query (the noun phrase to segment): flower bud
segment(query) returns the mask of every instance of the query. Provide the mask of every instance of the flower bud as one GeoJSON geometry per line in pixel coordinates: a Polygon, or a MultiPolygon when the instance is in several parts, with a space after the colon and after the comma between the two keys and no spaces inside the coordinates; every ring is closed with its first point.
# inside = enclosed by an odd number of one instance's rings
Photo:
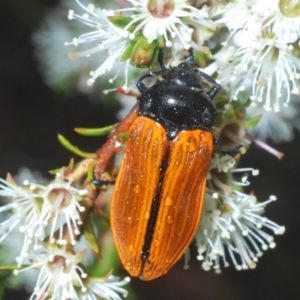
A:
{"type": "Polygon", "coordinates": [[[151,67],[157,60],[158,50],[157,43],[153,42],[149,44],[146,37],[141,36],[136,42],[132,50],[131,57],[131,59],[133,63],[136,67],[140,67],[142,68],[146,67],[151,68],[151,67]]]}

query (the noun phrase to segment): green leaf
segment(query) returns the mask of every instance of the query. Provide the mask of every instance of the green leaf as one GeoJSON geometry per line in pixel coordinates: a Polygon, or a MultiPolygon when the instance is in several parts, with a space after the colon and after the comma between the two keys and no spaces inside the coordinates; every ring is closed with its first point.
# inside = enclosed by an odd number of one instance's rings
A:
{"type": "Polygon", "coordinates": [[[75,146],[70,143],[67,139],[62,136],[63,135],[58,134],[58,139],[63,146],[68,150],[82,157],[87,158],[96,158],[96,154],[94,153],[90,153],[84,152],[79,149],[75,146]]]}
{"type": "MultiPolygon", "coordinates": [[[[124,28],[132,21],[132,19],[131,17],[117,16],[109,16],[108,18],[111,22],[114,25],[118,27],[123,29],[124,28]]],[[[130,32],[131,27],[128,29],[130,32]]]]}
{"type": "Polygon", "coordinates": [[[50,170],[49,171],[50,174],[55,175],[59,172],[60,172],[61,168],[59,168],[50,170]]]}
{"type": "Polygon", "coordinates": [[[58,168],[50,170],[48,172],[53,175],[57,175],[56,174],[61,172],[62,168],[64,168],[64,176],[65,176],[73,171],[74,167],[74,160],[75,159],[71,158],[68,166],[65,166],[58,168]]]}
{"type": "Polygon", "coordinates": [[[260,120],[262,116],[262,114],[259,115],[251,119],[245,121],[245,125],[247,129],[251,129],[255,127],[258,123],[260,120]]]}
{"type": "Polygon", "coordinates": [[[82,135],[87,136],[101,136],[106,135],[110,133],[114,130],[117,125],[118,124],[113,124],[115,125],[112,125],[100,128],[75,128],[74,131],[82,135]]]}
{"type": "Polygon", "coordinates": [[[127,47],[122,54],[121,59],[121,61],[124,61],[130,58],[131,58],[131,56],[134,46],[136,42],[137,41],[130,41],[127,47]]]}
{"type": "Polygon", "coordinates": [[[83,259],[85,256],[87,252],[87,249],[84,249],[78,253],[76,253],[73,257],[76,263],[80,263],[83,259]]]}
{"type": "Polygon", "coordinates": [[[208,48],[207,49],[208,51],[206,53],[204,52],[195,51],[194,53],[194,57],[195,63],[196,65],[202,68],[205,68],[207,66],[207,62],[212,60],[212,56],[208,48]]]}
{"type": "Polygon", "coordinates": [[[221,105],[223,106],[229,102],[229,98],[227,94],[221,93],[219,93],[214,100],[215,105],[221,105]]]}
{"type": "Polygon", "coordinates": [[[159,36],[157,40],[157,44],[159,48],[164,48],[165,46],[165,40],[163,36],[159,36]]]}
{"type": "Polygon", "coordinates": [[[115,247],[111,232],[109,231],[104,232],[106,233],[102,232],[101,239],[101,243],[102,255],[104,259],[100,260],[97,261],[93,266],[91,270],[92,274],[96,277],[100,277],[104,276],[113,269],[115,274],[117,271],[120,265],[120,260],[119,260],[117,251],[115,247]]]}
{"type": "Polygon", "coordinates": [[[119,133],[119,137],[122,143],[126,143],[125,142],[128,136],[128,132],[121,132],[123,133],[119,133]]]}
{"type": "Polygon", "coordinates": [[[237,118],[236,117],[235,111],[231,103],[226,107],[226,114],[225,112],[226,119],[227,121],[231,121],[237,118]]]}
{"type": "Polygon", "coordinates": [[[127,293],[128,291],[128,295],[126,299],[127,300],[137,300],[137,295],[136,297],[135,292],[134,290],[130,284],[129,283],[126,287],[127,293]]]}
{"type": "Polygon", "coordinates": [[[6,289],[4,282],[2,282],[2,284],[0,286],[0,299],[4,299],[4,293],[6,289]]]}
{"type": "Polygon", "coordinates": [[[157,46],[154,50],[152,57],[147,66],[149,69],[153,69],[152,68],[157,62],[159,52],[159,48],[157,46]]]}
{"type": "Polygon", "coordinates": [[[85,220],[83,228],[84,232],[84,235],[89,245],[95,254],[98,258],[102,258],[99,247],[96,235],[95,234],[94,229],[90,216],[88,216],[85,220]]]}
{"type": "Polygon", "coordinates": [[[94,170],[91,166],[89,169],[88,167],[87,178],[87,179],[89,182],[94,179],[94,170]]]}
{"type": "Polygon", "coordinates": [[[19,267],[16,265],[7,265],[5,266],[0,266],[0,271],[11,271],[18,270],[22,269],[26,267],[25,265],[20,267],[19,267]]]}
{"type": "Polygon", "coordinates": [[[299,43],[295,43],[291,46],[293,46],[292,52],[298,59],[300,56],[300,48],[298,44],[299,43]]]}
{"type": "Polygon", "coordinates": [[[240,91],[237,96],[239,100],[239,101],[243,107],[246,107],[246,105],[248,106],[247,104],[250,97],[250,94],[248,90],[243,90],[245,91],[240,91]]]}

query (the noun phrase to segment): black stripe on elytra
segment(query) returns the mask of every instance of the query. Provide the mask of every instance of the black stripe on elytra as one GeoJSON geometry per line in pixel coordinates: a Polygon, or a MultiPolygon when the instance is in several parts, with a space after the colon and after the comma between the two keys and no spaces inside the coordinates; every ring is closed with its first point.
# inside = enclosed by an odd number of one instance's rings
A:
{"type": "Polygon", "coordinates": [[[165,174],[165,172],[167,168],[169,160],[169,156],[168,151],[167,153],[163,160],[159,170],[160,171],[159,178],[158,186],[156,192],[156,193],[152,201],[152,203],[149,220],[147,224],[146,232],[144,240],[143,247],[141,253],[141,259],[142,263],[141,270],[141,275],[143,272],[143,270],[146,262],[150,254],[150,249],[153,237],[159,209],[160,203],[160,199],[163,182],[165,174]]]}

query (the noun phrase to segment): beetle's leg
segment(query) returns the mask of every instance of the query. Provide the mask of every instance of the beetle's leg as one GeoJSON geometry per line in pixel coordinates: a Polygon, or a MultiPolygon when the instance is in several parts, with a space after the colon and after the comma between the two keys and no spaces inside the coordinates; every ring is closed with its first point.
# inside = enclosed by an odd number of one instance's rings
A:
{"type": "Polygon", "coordinates": [[[223,155],[228,155],[233,157],[238,154],[241,154],[242,153],[241,149],[245,147],[243,145],[239,145],[238,147],[232,149],[226,150],[222,150],[219,152],[223,155]]]}
{"type": "Polygon", "coordinates": [[[148,89],[148,88],[142,81],[146,78],[156,76],[151,72],[150,72],[146,74],[141,77],[137,82],[137,86],[138,90],[142,93],[148,89]]]}
{"type": "Polygon", "coordinates": [[[189,56],[188,57],[190,65],[193,66],[195,64],[194,59],[194,52],[192,46],[190,49],[189,47],[188,53],[189,51],[189,56]]]}
{"type": "Polygon", "coordinates": [[[241,153],[243,153],[242,148],[245,146],[241,145],[240,145],[235,148],[227,150],[222,150],[223,148],[223,146],[219,139],[213,138],[213,141],[215,145],[219,146],[220,150],[220,152],[222,155],[226,155],[233,156],[233,157],[238,154],[241,153]]]}
{"type": "Polygon", "coordinates": [[[142,82],[145,78],[151,77],[155,77],[160,76],[165,74],[169,71],[168,69],[164,69],[156,72],[149,71],[149,73],[148,73],[143,76],[138,80],[137,85],[138,90],[142,93],[146,91],[148,88],[149,87],[142,82]]]}
{"type": "Polygon", "coordinates": [[[212,101],[218,92],[220,88],[220,86],[212,77],[201,71],[199,71],[200,75],[207,81],[213,85],[213,87],[209,90],[206,93],[212,101]]]}
{"type": "Polygon", "coordinates": [[[208,97],[212,100],[214,99],[218,92],[220,87],[218,84],[217,86],[213,86],[207,93],[208,97]]]}
{"type": "Polygon", "coordinates": [[[166,66],[164,62],[163,50],[161,48],[159,51],[158,58],[158,62],[162,70],[154,72],[150,70],[148,71],[150,72],[144,75],[138,80],[137,85],[138,90],[142,93],[148,89],[148,87],[142,82],[145,78],[152,77],[161,76],[167,73],[169,70],[166,66]]]}
{"type": "Polygon", "coordinates": [[[200,75],[204,78],[210,83],[214,86],[219,89],[220,87],[220,86],[212,77],[205,73],[199,70],[200,75]]]}
{"type": "Polygon", "coordinates": [[[138,80],[137,85],[138,90],[142,93],[148,89],[148,87],[142,82],[145,78],[152,77],[161,76],[167,73],[169,70],[166,66],[164,62],[163,50],[161,48],[159,51],[158,58],[158,62],[162,70],[154,72],[150,70],[149,69],[149,73],[148,73],[143,76],[138,80]]]}
{"type": "Polygon", "coordinates": [[[113,180],[98,180],[94,179],[90,181],[92,183],[100,187],[108,185],[114,185],[115,183],[115,181],[113,180]]]}
{"type": "Polygon", "coordinates": [[[223,147],[223,146],[219,139],[215,138],[213,138],[213,142],[215,146],[216,144],[221,150],[223,147]]]}
{"type": "Polygon", "coordinates": [[[162,48],[160,48],[159,51],[157,60],[162,70],[163,68],[163,70],[167,69],[167,68],[164,61],[164,56],[162,48]]]}
{"type": "Polygon", "coordinates": [[[163,69],[159,71],[156,71],[154,72],[150,70],[149,72],[153,77],[162,76],[169,72],[169,69],[167,68],[165,69],[163,69]]]}
{"type": "MultiPolygon", "coordinates": [[[[209,97],[209,98],[213,100],[216,95],[217,94],[220,87],[220,85],[211,77],[198,69],[197,70],[202,77],[214,86],[207,92],[207,94],[209,97]]],[[[192,65],[192,67],[195,63],[194,58],[194,53],[193,48],[188,49],[189,55],[188,57],[190,65],[192,65]]]]}

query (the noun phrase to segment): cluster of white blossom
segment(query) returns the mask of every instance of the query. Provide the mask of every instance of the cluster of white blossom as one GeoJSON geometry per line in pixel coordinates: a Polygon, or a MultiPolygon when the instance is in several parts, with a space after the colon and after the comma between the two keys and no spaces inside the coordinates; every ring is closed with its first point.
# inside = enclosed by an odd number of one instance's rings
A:
{"type": "MultiPolygon", "coordinates": [[[[21,274],[25,283],[30,279],[23,274],[33,269],[40,269],[33,292],[30,299],[44,299],[50,297],[54,299],[94,299],[99,296],[108,299],[121,299],[118,293],[126,296],[127,292],[121,286],[129,282],[129,277],[121,281],[112,275],[102,278],[94,278],[87,275],[80,265],[86,251],[75,254],[73,247],[77,241],[76,235],[81,233],[79,226],[83,225],[79,214],[86,209],[79,204],[88,191],[82,189],[78,189],[72,186],[72,181],[63,179],[64,172],[63,168],[56,176],[54,180],[46,185],[31,182],[24,180],[23,185],[19,186],[9,174],[6,180],[0,179],[0,197],[6,198],[7,204],[0,206],[1,221],[0,226],[0,242],[5,244],[6,240],[14,241],[14,247],[20,251],[15,258],[16,263],[14,272],[15,276],[21,274]],[[20,244],[21,248],[15,247],[20,244]]],[[[16,251],[10,251],[13,256],[16,251]]],[[[36,279],[36,273],[31,275],[36,279]]]]}
{"type": "Polygon", "coordinates": [[[247,269],[251,269],[255,268],[257,260],[261,256],[263,251],[275,247],[274,238],[267,232],[270,231],[277,235],[283,234],[285,230],[284,226],[280,226],[263,216],[265,208],[268,204],[276,200],[276,196],[271,196],[267,201],[259,202],[255,196],[243,193],[238,187],[249,186],[248,175],[243,175],[240,181],[232,180],[226,184],[219,179],[220,174],[228,173],[232,175],[235,173],[258,175],[258,170],[247,168],[241,169],[235,168],[236,162],[231,156],[215,154],[212,160],[207,178],[208,180],[201,223],[195,238],[199,254],[197,258],[201,261],[203,261],[202,266],[204,270],[214,269],[216,273],[221,273],[221,263],[228,268],[230,259],[237,270],[247,269]]]}
{"type": "Polygon", "coordinates": [[[262,139],[271,138],[276,142],[291,140],[293,136],[293,121],[298,117],[297,108],[300,92],[300,59],[298,54],[300,49],[300,13],[298,1],[282,1],[274,0],[268,1],[243,0],[239,1],[233,1],[220,8],[216,15],[216,23],[226,27],[229,31],[229,35],[222,42],[223,47],[214,56],[215,61],[204,70],[209,74],[218,73],[217,80],[229,93],[232,100],[238,100],[245,101],[250,98],[251,103],[247,108],[248,116],[261,115],[261,121],[250,131],[262,139]]]}

